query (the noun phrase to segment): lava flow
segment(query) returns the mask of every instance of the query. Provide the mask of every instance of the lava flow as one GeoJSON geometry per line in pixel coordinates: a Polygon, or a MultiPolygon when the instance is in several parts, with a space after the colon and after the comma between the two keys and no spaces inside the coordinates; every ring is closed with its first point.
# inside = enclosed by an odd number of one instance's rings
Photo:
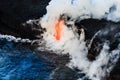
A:
{"type": "Polygon", "coordinates": [[[55,32],[56,30],[55,36],[56,40],[60,40],[63,33],[63,27],[64,21],[62,20],[58,20],[58,21],[55,26],[55,32]]]}

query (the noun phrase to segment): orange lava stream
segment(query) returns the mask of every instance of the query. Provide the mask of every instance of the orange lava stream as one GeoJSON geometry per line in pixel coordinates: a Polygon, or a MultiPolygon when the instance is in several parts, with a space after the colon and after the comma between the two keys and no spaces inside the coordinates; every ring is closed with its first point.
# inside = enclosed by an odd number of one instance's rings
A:
{"type": "Polygon", "coordinates": [[[62,20],[58,20],[58,21],[55,26],[55,30],[56,30],[55,36],[56,40],[60,40],[63,33],[63,27],[64,21],[62,20]]]}

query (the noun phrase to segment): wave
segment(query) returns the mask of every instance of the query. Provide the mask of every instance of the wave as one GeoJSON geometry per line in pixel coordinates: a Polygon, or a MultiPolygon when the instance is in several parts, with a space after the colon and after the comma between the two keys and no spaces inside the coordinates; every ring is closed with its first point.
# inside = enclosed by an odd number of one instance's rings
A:
{"type": "Polygon", "coordinates": [[[31,43],[33,41],[29,39],[23,39],[19,37],[18,38],[10,35],[6,35],[0,34],[0,39],[5,39],[9,41],[17,42],[18,44],[18,42],[25,43],[31,43]]]}

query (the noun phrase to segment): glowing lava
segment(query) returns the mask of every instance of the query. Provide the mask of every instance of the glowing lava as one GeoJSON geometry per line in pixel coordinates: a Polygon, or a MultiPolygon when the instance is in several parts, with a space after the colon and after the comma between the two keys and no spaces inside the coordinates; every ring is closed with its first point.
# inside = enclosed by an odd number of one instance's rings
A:
{"type": "Polygon", "coordinates": [[[58,20],[58,21],[55,26],[55,32],[56,30],[55,36],[56,40],[60,40],[63,33],[63,27],[64,21],[62,20],[58,20]]]}

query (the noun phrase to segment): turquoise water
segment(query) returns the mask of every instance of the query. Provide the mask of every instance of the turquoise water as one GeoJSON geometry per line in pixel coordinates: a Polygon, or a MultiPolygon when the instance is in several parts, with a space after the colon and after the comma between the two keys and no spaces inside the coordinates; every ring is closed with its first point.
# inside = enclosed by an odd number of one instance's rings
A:
{"type": "Polygon", "coordinates": [[[50,67],[45,64],[46,63],[39,59],[39,58],[35,52],[31,50],[27,47],[21,46],[23,45],[16,44],[12,42],[10,42],[4,39],[0,39],[0,80],[49,80],[49,76],[51,72],[51,71],[50,67]]]}

